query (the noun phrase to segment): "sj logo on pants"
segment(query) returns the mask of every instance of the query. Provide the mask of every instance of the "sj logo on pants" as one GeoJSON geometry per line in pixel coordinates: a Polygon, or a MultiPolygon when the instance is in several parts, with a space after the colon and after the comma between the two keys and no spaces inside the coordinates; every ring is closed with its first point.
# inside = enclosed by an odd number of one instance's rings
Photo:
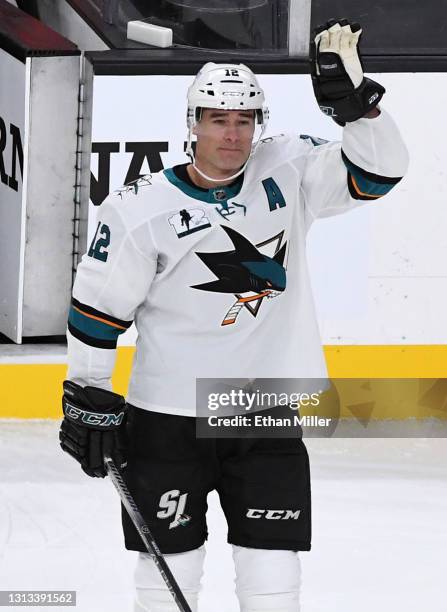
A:
{"type": "Polygon", "coordinates": [[[164,519],[174,516],[173,520],[169,525],[169,530],[180,526],[186,526],[192,518],[184,513],[188,495],[187,493],[181,494],[179,490],[171,490],[164,493],[161,497],[159,503],[159,507],[163,509],[157,512],[157,518],[164,519]]]}

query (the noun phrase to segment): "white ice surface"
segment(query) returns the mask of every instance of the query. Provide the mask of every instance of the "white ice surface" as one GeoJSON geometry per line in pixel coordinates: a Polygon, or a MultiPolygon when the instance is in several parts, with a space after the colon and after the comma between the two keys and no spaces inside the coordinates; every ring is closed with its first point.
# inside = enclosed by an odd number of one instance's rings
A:
{"type": "MultiPolygon", "coordinates": [[[[447,441],[443,439],[315,439],[307,441],[311,459],[313,490],[313,549],[301,554],[303,573],[302,612],[444,612],[447,608],[445,591],[447,546],[447,441]]],[[[81,612],[132,612],[133,570],[136,554],[124,550],[121,532],[119,502],[110,482],[85,477],[73,460],[59,450],[57,439],[58,424],[54,422],[33,422],[21,423],[0,421],[0,590],[76,590],[78,603],[74,610],[81,612]]],[[[239,609],[233,592],[233,572],[230,546],[226,544],[226,525],[215,494],[209,496],[208,522],[210,531],[200,612],[235,612],[239,609]]],[[[45,611],[51,609],[34,607],[28,609],[45,611]]]]}

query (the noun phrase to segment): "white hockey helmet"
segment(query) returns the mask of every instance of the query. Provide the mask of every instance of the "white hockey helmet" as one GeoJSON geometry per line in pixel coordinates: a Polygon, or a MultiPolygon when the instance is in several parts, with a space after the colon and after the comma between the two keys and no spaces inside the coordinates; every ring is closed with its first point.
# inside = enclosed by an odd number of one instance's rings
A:
{"type": "Polygon", "coordinates": [[[262,126],[268,123],[268,109],[265,103],[264,93],[258,82],[254,73],[245,64],[217,64],[209,61],[200,70],[189,88],[187,93],[188,105],[187,121],[188,127],[193,127],[200,119],[200,109],[205,108],[232,110],[255,110],[257,122],[262,126]]]}
{"type": "Polygon", "coordinates": [[[237,178],[245,169],[247,164],[266,128],[269,116],[269,112],[265,102],[264,92],[260,86],[254,73],[245,64],[217,64],[213,62],[208,62],[201,68],[187,92],[187,99],[188,103],[187,114],[188,139],[186,152],[192,160],[195,168],[204,178],[216,182],[222,179],[214,179],[203,174],[195,164],[194,153],[192,147],[192,130],[200,120],[202,108],[208,108],[230,110],[254,110],[256,122],[261,128],[259,137],[252,147],[250,156],[242,168],[235,174],[227,179],[237,178]]]}

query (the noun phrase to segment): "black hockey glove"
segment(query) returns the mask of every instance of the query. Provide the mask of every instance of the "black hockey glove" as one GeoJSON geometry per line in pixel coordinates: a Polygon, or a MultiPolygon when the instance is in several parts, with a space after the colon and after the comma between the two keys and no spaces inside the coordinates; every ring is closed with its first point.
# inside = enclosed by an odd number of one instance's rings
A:
{"type": "Polygon", "coordinates": [[[104,465],[104,454],[110,455],[118,467],[125,467],[126,436],[125,431],[127,408],[124,398],[120,395],[93,386],[82,387],[70,381],[64,381],[63,385],[64,391],[62,402],[64,417],[60,429],[59,438],[62,449],[77,460],[85,473],[92,477],[103,477],[107,474],[104,465]]]}
{"type": "Polygon", "coordinates": [[[384,87],[372,80],[364,77],[362,64],[358,47],[359,41],[362,31],[358,23],[350,23],[345,19],[337,21],[333,19],[326,24],[315,29],[311,41],[310,50],[311,72],[314,91],[319,105],[322,112],[333,118],[340,125],[357,120],[373,109],[379,102],[385,92],[384,87]]]}

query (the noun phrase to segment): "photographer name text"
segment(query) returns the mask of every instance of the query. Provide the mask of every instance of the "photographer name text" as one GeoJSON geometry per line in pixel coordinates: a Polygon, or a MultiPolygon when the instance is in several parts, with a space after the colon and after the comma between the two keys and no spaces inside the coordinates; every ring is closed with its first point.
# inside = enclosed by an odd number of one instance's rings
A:
{"type": "Polygon", "coordinates": [[[309,416],[302,416],[296,415],[292,417],[274,417],[270,415],[255,414],[250,416],[244,415],[238,415],[231,417],[221,417],[214,415],[208,417],[208,425],[211,427],[295,427],[328,427],[333,418],[326,418],[313,415],[309,416]]]}

